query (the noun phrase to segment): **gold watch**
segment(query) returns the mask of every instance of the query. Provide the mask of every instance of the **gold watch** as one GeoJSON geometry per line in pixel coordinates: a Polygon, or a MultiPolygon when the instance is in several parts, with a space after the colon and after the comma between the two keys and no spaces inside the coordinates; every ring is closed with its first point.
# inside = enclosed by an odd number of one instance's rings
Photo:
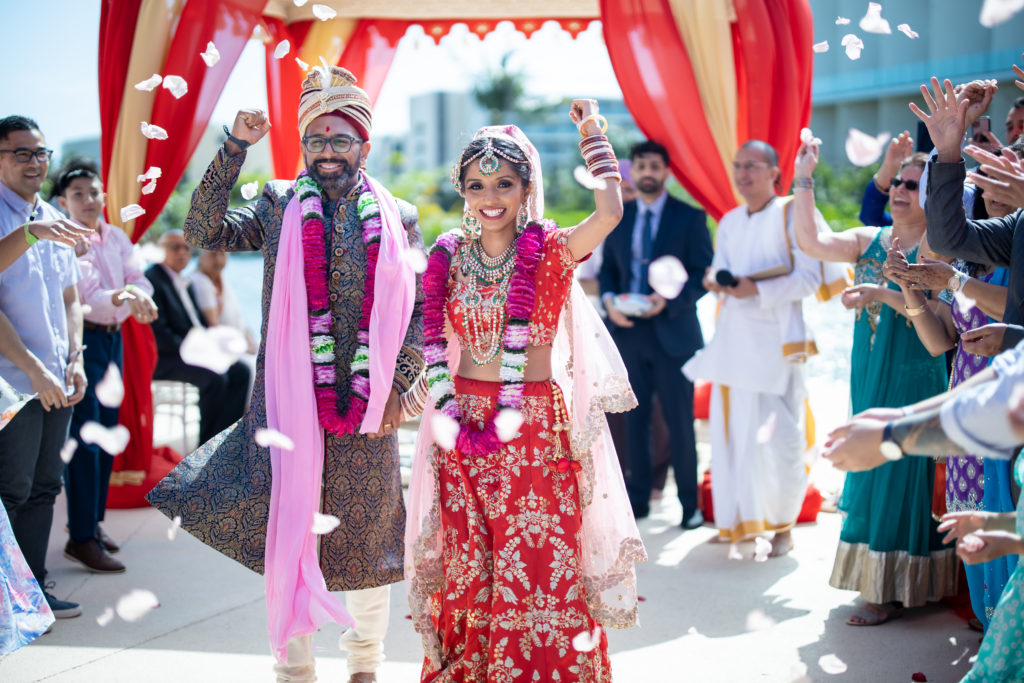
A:
{"type": "Polygon", "coordinates": [[[963,286],[967,279],[967,276],[959,272],[955,272],[949,279],[947,283],[947,288],[954,293],[958,292],[963,286]]]}

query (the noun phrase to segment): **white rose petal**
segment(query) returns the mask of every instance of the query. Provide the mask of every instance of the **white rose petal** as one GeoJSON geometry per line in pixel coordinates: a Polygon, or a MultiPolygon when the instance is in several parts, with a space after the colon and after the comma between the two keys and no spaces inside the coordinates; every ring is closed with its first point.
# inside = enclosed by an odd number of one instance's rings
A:
{"type": "Polygon", "coordinates": [[[285,56],[290,52],[290,41],[286,39],[281,41],[276,47],[274,53],[274,59],[281,59],[285,56]]]}
{"type": "Polygon", "coordinates": [[[974,553],[982,550],[985,546],[985,541],[980,537],[973,533],[969,533],[960,540],[959,544],[967,553],[974,553]]]}
{"type": "Polygon", "coordinates": [[[153,242],[146,242],[136,246],[138,256],[148,263],[161,263],[165,260],[166,254],[164,248],[153,242]]]}
{"type": "Polygon", "coordinates": [[[821,146],[822,142],[820,138],[815,137],[811,129],[807,128],[802,128],[800,132],[800,139],[802,143],[821,146]]]}
{"type": "Polygon", "coordinates": [[[754,538],[755,546],[754,558],[755,562],[766,562],[772,549],[772,546],[770,542],[762,537],[758,536],[754,538]]]}
{"type": "Polygon", "coordinates": [[[286,435],[276,430],[265,428],[261,428],[256,430],[254,437],[255,442],[262,447],[269,447],[273,446],[283,450],[291,451],[295,449],[294,441],[286,435]]]}
{"type": "Polygon", "coordinates": [[[666,255],[658,258],[650,263],[648,273],[648,281],[653,290],[666,299],[674,299],[679,295],[688,279],[688,275],[681,261],[673,255],[666,255]]]}
{"type": "Polygon", "coordinates": [[[136,622],[155,608],[160,606],[155,594],[147,590],[135,589],[120,598],[117,603],[116,608],[117,613],[124,621],[131,622],[136,622]]]}
{"type": "Polygon", "coordinates": [[[95,444],[112,456],[116,456],[124,451],[130,439],[130,434],[127,428],[122,425],[118,425],[108,428],[94,421],[86,421],[80,429],[80,437],[82,442],[95,444]]]}
{"type": "Polygon", "coordinates": [[[163,80],[163,87],[169,90],[176,99],[179,99],[188,92],[188,87],[187,83],[182,77],[175,75],[166,75],[163,80]]]}
{"type": "Polygon", "coordinates": [[[742,555],[739,549],[739,545],[735,543],[731,543],[728,552],[728,559],[733,560],[742,560],[742,555]]]}
{"type": "Polygon", "coordinates": [[[314,4],[311,9],[316,18],[322,21],[326,21],[336,17],[337,13],[334,9],[328,6],[320,4],[314,4]]]}
{"type": "Polygon", "coordinates": [[[86,304],[82,304],[80,307],[82,315],[88,315],[92,312],[92,308],[90,305],[86,304]]]}
{"type": "Polygon", "coordinates": [[[837,16],[835,23],[837,25],[847,25],[852,21],[848,18],[846,18],[841,16],[837,16]]]}
{"type": "Polygon", "coordinates": [[[586,631],[579,633],[573,637],[572,644],[575,651],[584,653],[593,651],[600,643],[600,638],[602,630],[600,626],[595,626],[593,632],[586,631]]]}
{"type": "Polygon", "coordinates": [[[313,534],[322,535],[332,532],[340,523],[340,519],[332,515],[326,515],[316,512],[314,515],[311,529],[313,534]]]}
{"type": "Polygon", "coordinates": [[[850,128],[845,144],[845,150],[848,158],[854,165],[864,167],[874,163],[884,154],[885,146],[891,138],[888,132],[884,132],[874,137],[855,128],[850,128]]]}
{"type": "Polygon", "coordinates": [[[856,60],[860,58],[864,45],[863,41],[859,37],[854,34],[846,34],[842,39],[841,44],[845,49],[847,57],[852,60],[856,60]]]}
{"type": "Polygon", "coordinates": [[[79,443],[73,438],[69,438],[62,447],[60,454],[61,459],[65,464],[69,463],[72,459],[79,443]]]}
{"type": "Polygon", "coordinates": [[[182,519],[180,515],[173,517],[171,525],[167,530],[167,534],[168,540],[173,541],[175,538],[179,529],[181,528],[182,519]]]}
{"type": "Polygon", "coordinates": [[[866,14],[859,22],[859,27],[866,32],[880,34],[892,34],[889,21],[881,17],[882,7],[881,3],[869,2],[868,8],[866,14]]]}
{"type": "Polygon", "coordinates": [[[310,65],[296,56],[295,61],[300,68],[304,71],[308,71],[310,65]]]}
{"type": "Polygon", "coordinates": [[[758,429],[756,433],[756,442],[759,444],[766,444],[770,442],[775,433],[777,422],[777,413],[772,412],[765,421],[758,429]]]}
{"type": "Polygon", "coordinates": [[[829,51],[829,45],[828,40],[816,43],[812,46],[812,50],[817,53],[823,53],[829,51]]]}
{"type": "Polygon", "coordinates": [[[427,255],[420,247],[410,246],[402,253],[402,258],[412,269],[416,274],[421,274],[426,271],[427,261],[427,255]]]}
{"type": "Polygon", "coordinates": [[[961,312],[965,314],[967,313],[976,306],[976,300],[966,296],[961,289],[954,293],[954,304],[961,312]]]}
{"type": "Polygon", "coordinates": [[[150,180],[154,180],[159,178],[163,175],[161,167],[151,166],[144,174],[137,176],[137,182],[141,183],[150,180]]]}
{"type": "Polygon", "coordinates": [[[141,91],[152,91],[162,83],[162,77],[158,74],[154,74],[149,78],[134,85],[134,88],[141,91]]]}
{"type": "Polygon", "coordinates": [[[138,298],[134,295],[127,291],[125,291],[118,294],[116,298],[121,301],[128,300],[135,300],[138,298]]]}
{"type": "Polygon", "coordinates": [[[219,374],[226,372],[248,348],[248,344],[243,334],[235,328],[223,325],[219,325],[208,328],[192,327],[188,332],[179,349],[181,359],[187,364],[206,368],[219,374]]]}
{"type": "Polygon", "coordinates": [[[140,191],[142,195],[148,195],[154,192],[156,188],[157,183],[155,179],[150,181],[146,184],[141,187],[140,191]]]}
{"type": "Polygon", "coordinates": [[[298,7],[302,7],[309,1],[307,0],[293,0],[295,6],[298,7]]]}
{"type": "Polygon", "coordinates": [[[523,416],[518,410],[507,408],[501,410],[494,419],[496,430],[498,437],[503,443],[507,443],[515,439],[524,420],[523,416]]]}
{"type": "Polygon", "coordinates": [[[912,30],[909,24],[904,23],[897,26],[897,30],[903,32],[907,37],[911,39],[915,39],[919,37],[918,33],[912,30]]]}
{"type": "Polygon", "coordinates": [[[827,654],[820,657],[818,661],[819,667],[826,673],[832,675],[844,674],[847,670],[847,664],[834,654],[827,654]]]}
{"type": "Polygon", "coordinates": [[[775,626],[777,621],[765,614],[762,610],[757,609],[747,613],[745,627],[747,632],[753,632],[766,630],[775,626]]]}
{"type": "Polygon", "coordinates": [[[126,223],[137,218],[147,212],[142,207],[137,204],[131,204],[120,209],[120,215],[122,222],[126,223]]]}
{"type": "Polygon", "coordinates": [[[169,138],[166,130],[159,126],[149,124],[148,122],[142,121],[140,127],[142,133],[147,139],[165,140],[169,138]]]}
{"type": "Polygon", "coordinates": [[[991,28],[1006,21],[1023,8],[1024,8],[1024,0],[985,0],[980,13],[979,20],[981,24],[987,28],[991,28]]]}
{"type": "Polygon", "coordinates": [[[453,419],[442,413],[436,413],[431,420],[431,428],[434,442],[443,450],[454,450],[460,427],[459,423],[453,419]]]}
{"type": "Polygon", "coordinates": [[[207,45],[206,51],[199,54],[209,68],[213,66],[220,60],[220,54],[215,45],[211,40],[207,45]]]}
{"type": "Polygon", "coordinates": [[[599,179],[594,177],[585,166],[579,165],[574,168],[573,174],[574,178],[580,185],[589,190],[604,190],[607,186],[607,182],[603,179],[599,179]]]}
{"type": "MultiPolygon", "coordinates": [[[[95,391],[97,398],[102,405],[111,408],[115,408],[120,406],[124,397],[124,389],[121,374],[116,364],[110,363],[103,377],[95,387],[95,391]]],[[[135,297],[124,291],[121,296],[126,295],[135,297]]]]}
{"type": "Polygon", "coordinates": [[[114,609],[108,606],[96,619],[97,624],[101,627],[105,627],[112,621],[114,616],[114,609]]]}
{"type": "Polygon", "coordinates": [[[240,190],[242,196],[246,201],[251,200],[257,195],[259,187],[258,181],[253,181],[248,183],[243,184],[240,190]]]}

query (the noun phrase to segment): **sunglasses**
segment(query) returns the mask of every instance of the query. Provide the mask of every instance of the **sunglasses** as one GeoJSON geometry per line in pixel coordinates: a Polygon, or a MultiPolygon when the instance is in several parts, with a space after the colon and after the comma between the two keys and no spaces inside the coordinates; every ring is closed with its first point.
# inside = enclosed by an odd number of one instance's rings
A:
{"type": "Polygon", "coordinates": [[[899,177],[893,177],[890,182],[890,188],[896,188],[902,185],[909,191],[915,191],[919,189],[919,181],[913,180],[905,180],[899,177]]]}

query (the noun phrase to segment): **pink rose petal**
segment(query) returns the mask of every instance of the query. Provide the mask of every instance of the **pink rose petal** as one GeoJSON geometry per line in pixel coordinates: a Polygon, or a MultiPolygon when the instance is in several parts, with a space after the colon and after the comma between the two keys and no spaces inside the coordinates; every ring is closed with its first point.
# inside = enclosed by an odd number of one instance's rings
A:
{"type": "Polygon", "coordinates": [[[121,221],[126,223],[137,218],[145,213],[145,210],[137,204],[131,204],[124,207],[120,210],[121,221]]]}
{"type": "Polygon", "coordinates": [[[904,23],[897,26],[897,30],[903,32],[908,38],[912,39],[916,39],[920,36],[918,33],[912,30],[909,24],[904,23]]]}
{"type": "Polygon", "coordinates": [[[855,128],[850,128],[845,144],[845,150],[848,158],[854,165],[864,167],[874,163],[884,154],[885,146],[891,137],[887,131],[876,136],[871,136],[855,128]]]}
{"type": "Polygon", "coordinates": [[[168,135],[166,130],[159,126],[150,124],[145,121],[142,121],[140,127],[142,133],[147,139],[164,140],[168,139],[168,135]]]}
{"type": "Polygon", "coordinates": [[[143,185],[140,191],[142,195],[148,195],[154,192],[156,188],[157,181],[154,179],[143,185]]]}

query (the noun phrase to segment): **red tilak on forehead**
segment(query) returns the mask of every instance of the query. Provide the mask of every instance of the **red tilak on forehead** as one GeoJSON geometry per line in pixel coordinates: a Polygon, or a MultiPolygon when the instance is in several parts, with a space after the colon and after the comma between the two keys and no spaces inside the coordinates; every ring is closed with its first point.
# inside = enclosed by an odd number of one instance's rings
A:
{"type": "Polygon", "coordinates": [[[330,133],[330,128],[328,125],[326,128],[326,132],[330,133]]]}

